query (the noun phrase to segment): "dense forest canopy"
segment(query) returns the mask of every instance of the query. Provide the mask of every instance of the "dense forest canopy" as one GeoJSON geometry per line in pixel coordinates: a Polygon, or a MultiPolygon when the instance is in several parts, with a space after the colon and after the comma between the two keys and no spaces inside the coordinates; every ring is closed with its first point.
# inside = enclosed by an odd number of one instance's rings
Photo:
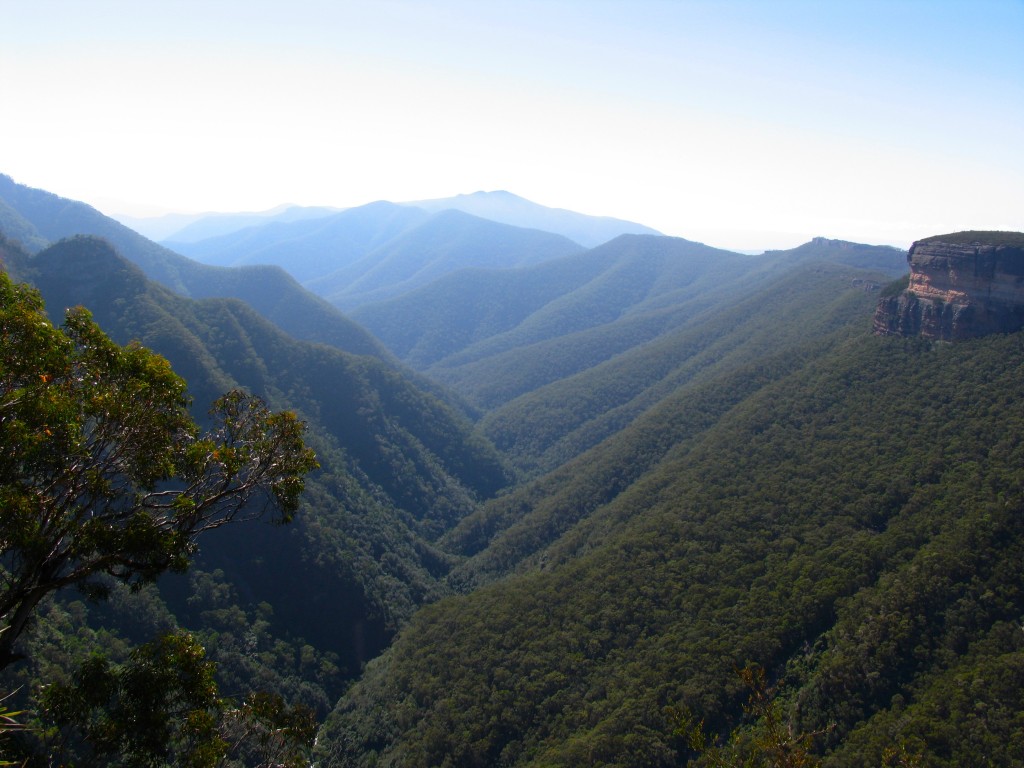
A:
{"type": "Polygon", "coordinates": [[[818,744],[827,765],[878,765],[884,748],[904,745],[934,765],[966,765],[980,752],[1008,765],[1020,760],[1022,619],[1021,567],[1023,426],[1021,338],[1017,335],[939,349],[915,341],[851,340],[789,372],[731,407],[684,450],[668,455],[620,494],[564,533],[549,534],[523,572],[423,610],[393,646],[343,699],[320,739],[325,764],[470,765],[674,765],[685,761],[688,747],[674,737],[669,708],[686,706],[720,734],[741,723],[742,689],[734,671],[754,661],[785,682],[787,715],[809,731],[823,730],[818,744]],[[984,690],[985,713],[951,694],[965,684],[984,690]],[[993,688],[983,680],[1016,680],[993,688]]]}

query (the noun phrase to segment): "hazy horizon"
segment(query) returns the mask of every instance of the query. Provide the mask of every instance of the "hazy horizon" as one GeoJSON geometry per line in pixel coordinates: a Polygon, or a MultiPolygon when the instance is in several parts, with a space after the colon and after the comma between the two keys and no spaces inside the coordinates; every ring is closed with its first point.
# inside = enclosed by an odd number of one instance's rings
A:
{"type": "Polygon", "coordinates": [[[544,206],[639,222],[664,233],[740,251],[792,247],[819,236],[906,248],[916,238],[965,229],[1024,230],[1024,4],[1013,0],[816,3],[795,0],[703,2],[413,2],[245,2],[138,4],[118,0],[7,2],[0,37],[0,74],[8,118],[0,127],[0,170],[21,183],[89,203],[109,215],[263,211],[285,204],[347,208],[378,200],[426,200],[504,189],[544,206]]]}

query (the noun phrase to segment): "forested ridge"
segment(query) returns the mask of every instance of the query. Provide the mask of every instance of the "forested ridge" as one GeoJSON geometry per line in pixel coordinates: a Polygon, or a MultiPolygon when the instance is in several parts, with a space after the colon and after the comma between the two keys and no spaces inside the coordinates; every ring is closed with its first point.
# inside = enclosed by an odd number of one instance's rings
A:
{"type": "MultiPolygon", "coordinates": [[[[865,246],[820,238],[800,248],[753,257],[721,250],[678,238],[624,235],[589,251],[518,269],[460,271],[394,300],[361,306],[353,314],[406,363],[447,384],[479,407],[493,412],[518,397],[578,375],[646,344],[658,342],[687,327],[711,339],[718,330],[706,325],[743,304],[750,313],[766,285],[802,265],[816,270],[827,265],[846,267],[852,278],[886,281],[906,271],[905,254],[893,248],[865,246]]],[[[797,312],[802,302],[793,288],[789,300],[797,312]]]]}
{"type": "MultiPolygon", "coordinates": [[[[64,761],[106,765],[42,706],[88,673],[110,685],[167,654],[194,654],[196,674],[255,722],[295,729],[294,764],[403,766],[780,765],[766,750],[785,738],[794,765],[1017,765],[1024,761],[1024,595],[1021,591],[1024,493],[1024,339],[1016,333],[951,344],[869,335],[877,298],[900,289],[905,253],[821,238],[795,249],[748,257],[673,238],[627,235],[590,250],[537,256],[537,263],[451,272],[357,312],[389,347],[274,267],[207,268],[141,238],[88,207],[1,179],[0,261],[12,278],[38,287],[56,324],[67,307],[82,303],[117,344],[138,340],[162,355],[185,380],[200,424],[212,399],[238,386],[299,418],[321,468],[309,474],[292,524],[234,526],[207,535],[189,569],[134,591],[113,583],[104,602],[69,589],[41,603],[18,662],[0,678],[0,727],[13,707],[34,730],[15,734],[0,728],[0,748],[68,749],[64,761]]],[[[509,234],[461,214],[431,219],[444,249],[509,234]]],[[[364,247],[407,215],[380,204],[359,213],[364,247]]],[[[259,749],[245,747],[216,765],[260,765],[259,749]]],[[[518,253],[533,234],[518,233],[491,253],[518,253]]],[[[246,235],[230,239],[244,263],[246,235]]]]}
{"type": "MultiPolygon", "coordinates": [[[[551,469],[632,424],[635,419],[668,398],[679,398],[682,387],[727,373],[754,360],[769,359],[783,349],[795,349],[805,340],[827,336],[833,332],[860,332],[858,322],[864,311],[874,305],[876,281],[885,278],[884,274],[867,273],[832,264],[820,264],[814,267],[795,267],[774,278],[766,277],[757,293],[736,296],[719,307],[708,308],[676,330],[670,325],[653,339],[629,346],[626,350],[596,364],[578,364],[579,358],[588,354],[590,346],[573,337],[556,351],[546,349],[535,358],[538,366],[553,358],[570,361],[578,370],[518,396],[488,411],[481,421],[482,430],[522,468],[531,471],[551,469]],[[571,341],[577,341],[577,354],[573,354],[571,341]]],[[[600,345],[601,334],[591,335],[595,347],[600,345]]],[[[615,323],[616,330],[630,323],[615,323]]]]}

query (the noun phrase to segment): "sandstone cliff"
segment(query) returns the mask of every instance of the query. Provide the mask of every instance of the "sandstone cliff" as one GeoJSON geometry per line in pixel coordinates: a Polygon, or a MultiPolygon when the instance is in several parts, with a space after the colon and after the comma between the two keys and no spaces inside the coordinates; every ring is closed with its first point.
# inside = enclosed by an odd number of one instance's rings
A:
{"type": "Polygon", "coordinates": [[[927,338],[952,341],[996,333],[1011,332],[1024,329],[1024,233],[1004,232],[962,232],[932,237],[915,242],[908,253],[910,273],[906,289],[881,299],[874,318],[874,332],[878,335],[922,336],[927,338]]]}

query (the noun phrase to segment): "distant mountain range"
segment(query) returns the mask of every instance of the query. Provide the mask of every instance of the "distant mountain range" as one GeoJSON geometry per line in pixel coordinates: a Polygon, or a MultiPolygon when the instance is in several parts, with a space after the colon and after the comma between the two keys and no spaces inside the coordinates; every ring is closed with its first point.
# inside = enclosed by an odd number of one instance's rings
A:
{"type": "Polygon", "coordinates": [[[305,221],[272,223],[193,243],[167,242],[167,246],[207,264],[236,267],[269,263],[282,267],[316,293],[344,310],[396,295],[454,271],[469,267],[516,267],[583,250],[581,246],[557,234],[502,224],[450,209],[431,214],[419,208],[378,202],[329,216],[305,221]]]}
{"type": "MultiPolygon", "coordinates": [[[[542,206],[506,191],[480,192],[452,197],[408,202],[398,204],[434,213],[446,210],[458,210],[482,218],[519,227],[542,230],[562,235],[584,246],[593,247],[622,234],[658,234],[655,230],[638,223],[608,217],[590,216],[572,211],[542,206]]],[[[327,217],[344,211],[338,208],[283,205],[265,212],[245,213],[169,214],[155,217],[114,216],[117,220],[153,240],[160,241],[184,253],[179,246],[232,233],[245,228],[327,217]]]]}
{"type": "Polygon", "coordinates": [[[136,217],[125,215],[113,216],[117,220],[148,238],[159,242],[170,238],[178,242],[193,242],[230,233],[248,227],[275,222],[287,222],[327,216],[342,210],[337,208],[282,205],[266,211],[247,213],[227,213],[169,214],[153,217],[136,217]]]}
{"type": "Polygon", "coordinates": [[[200,220],[164,240],[165,247],[210,265],[235,266],[270,264],[280,266],[313,291],[344,310],[392,297],[463,268],[513,268],[584,250],[625,233],[657,234],[654,230],[635,223],[543,207],[507,192],[482,192],[450,198],[398,204],[381,201],[335,213],[299,217],[298,209],[290,208],[273,215],[223,215],[200,220]],[[217,231],[219,235],[199,238],[196,233],[217,231]]]}

